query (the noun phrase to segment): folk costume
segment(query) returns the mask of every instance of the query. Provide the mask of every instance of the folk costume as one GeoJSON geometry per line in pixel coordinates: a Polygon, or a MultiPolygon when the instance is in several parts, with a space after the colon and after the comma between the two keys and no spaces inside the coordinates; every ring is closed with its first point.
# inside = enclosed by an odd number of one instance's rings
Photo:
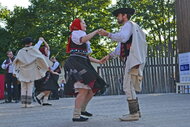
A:
{"type": "MultiPolygon", "coordinates": [[[[47,71],[46,74],[46,76],[40,79],[35,81],[36,93],[39,93],[35,98],[39,104],[42,104],[44,106],[49,105],[53,105],[47,102],[49,97],[49,94],[46,95],[44,92],[45,91],[49,91],[49,92],[58,90],[59,85],[58,84],[59,75],[55,74],[51,73],[53,72],[47,71]]],[[[43,55],[46,61],[50,67],[50,70],[55,72],[59,69],[57,65],[58,64],[53,64],[53,62],[49,60],[50,54],[50,53],[49,49],[47,55],[45,52],[45,47],[41,47],[40,49],[41,44],[39,42],[38,46],[39,44],[38,48],[43,55]]]]}
{"type": "MultiPolygon", "coordinates": [[[[46,72],[46,76],[41,79],[35,81],[36,92],[39,93],[41,93],[36,96],[37,101],[41,101],[40,102],[39,104],[46,105],[47,103],[48,97],[48,95],[46,99],[46,97],[43,93],[43,91],[49,91],[54,92],[52,91],[57,91],[59,87],[58,83],[59,75],[51,73],[52,72],[48,71],[46,72]]],[[[60,69],[59,67],[55,68],[55,70],[53,69],[54,65],[53,63],[52,67],[49,68],[52,70],[52,71],[60,73],[60,69]]]]}
{"type": "MultiPolygon", "coordinates": [[[[33,46],[28,46],[19,50],[19,51],[13,63],[14,67],[14,74],[16,74],[16,76],[21,83],[21,102],[25,108],[28,107],[30,107],[32,102],[32,93],[33,89],[34,81],[39,79],[45,76],[45,74],[47,71],[49,67],[43,56],[40,51],[33,46]]],[[[32,42],[33,42],[32,38],[28,37],[23,40],[24,45],[25,44],[28,44],[32,42]]]]}
{"type": "MultiPolygon", "coordinates": [[[[91,47],[90,46],[90,41],[85,42],[87,43],[82,43],[81,41],[82,37],[86,36],[87,35],[85,31],[82,31],[80,23],[80,19],[75,19],[72,23],[70,27],[70,31],[71,31],[68,41],[67,50],[66,48],[67,53],[71,53],[69,57],[66,61],[64,66],[66,83],[65,86],[64,90],[65,94],[70,95],[77,94],[79,88],[82,89],[92,90],[95,93],[99,92],[102,93],[105,91],[105,88],[107,84],[105,82],[98,74],[91,64],[90,60],[88,56],[92,51],[91,47]]],[[[80,117],[80,113],[83,113],[85,110],[87,104],[84,104],[82,108],[82,112],[81,109],[75,109],[74,113],[73,120],[88,120],[86,119],[75,119],[75,117],[80,117]]],[[[87,115],[91,116],[92,115],[85,111],[86,115],[87,115]]]]}
{"type": "MultiPolygon", "coordinates": [[[[59,90],[58,92],[59,86],[58,82],[59,76],[60,75],[54,74],[53,73],[52,78],[55,83],[54,82],[55,89],[51,90],[52,92],[51,99],[59,99],[59,90]]],[[[58,72],[56,73],[61,74],[61,70],[60,63],[56,60],[57,61],[53,61],[53,64],[51,68],[50,69],[54,72],[58,72]]]]}
{"type": "Polygon", "coordinates": [[[19,85],[17,83],[17,78],[13,76],[13,64],[12,64],[15,58],[14,55],[12,58],[8,58],[5,60],[4,61],[1,66],[2,68],[2,69],[6,70],[5,78],[6,86],[7,97],[5,98],[7,99],[6,102],[12,102],[13,98],[15,98],[15,102],[18,102],[19,100],[19,85]],[[13,85],[13,92],[12,92],[11,88],[12,89],[11,85],[12,87],[13,85]]]}
{"type": "MultiPolygon", "coordinates": [[[[121,28],[119,32],[115,33],[109,33],[108,37],[112,39],[113,41],[117,41],[119,43],[118,44],[115,50],[109,54],[111,58],[113,58],[117,56],[120,56],[121,60],[125,62],[125,71],[123,85],[123,89],[125,93],[127,95],[127,99],[129,108],[130,115],[125,115],[119,120],[127,121],[138,120],[140,116],[140,112],[138,100],[135,91],[141,92],[141,87],[143,75],[143,70],[145,65],[147,53],[147,46],[145,34],[139,26],[135,23],[131,21],[127,21],[121,28]]],[[[117,16],[119,13],[124,14],[130,15],[130,16],[134,14],[135,10],[131,8],[122,8],[115,10],[113,13],[114,16],[117,16]]]]}
{"type": "Polygon", "coordinates": [[[70,28],[71,28],[71,35],[70,35],[67,47],[67,53],[70,53],[70,57],[66,60],[64,67],[65,71],[65,76],[66,80],[65,91],[66,94],[73,94],[77,92],[76,88],[92,89],[95,93],[99,91],[100,91],[103,93],[107,84],[105,82],[98,74],[91,64],[89,59],[88,56],[91,52],[92,54],[92,50],[90,46],[90,42],[89,41],[85,43],[81,43],[81,38],[86,35],[86,32],[81,30],[80,26],[76,26],[80,23],[75,23],[76,21],[81,22],[77,20],[75,20],[75,21],[70,28]],[[79,81],[80,83],[78,84],[74,84],[79,81]]]}

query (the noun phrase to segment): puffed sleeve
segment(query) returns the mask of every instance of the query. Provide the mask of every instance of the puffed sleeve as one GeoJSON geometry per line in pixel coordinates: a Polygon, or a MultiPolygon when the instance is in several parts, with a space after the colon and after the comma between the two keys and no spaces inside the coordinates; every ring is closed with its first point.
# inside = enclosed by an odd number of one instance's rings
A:
{"type": "Polygon", "coordinates": [[[71,38],[74,43],[78,45],[82,45],[84,43],[81,43],[81,38],[85,36],[86,36],[86,32],[79,30],[75,31],[72,32],[72,37],[71,38]]]}

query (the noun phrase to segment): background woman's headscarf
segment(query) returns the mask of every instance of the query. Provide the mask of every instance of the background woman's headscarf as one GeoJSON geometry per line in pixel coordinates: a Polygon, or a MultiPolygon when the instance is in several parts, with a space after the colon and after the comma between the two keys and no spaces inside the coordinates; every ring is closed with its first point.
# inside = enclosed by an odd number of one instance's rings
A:
{"type": "Polygon", "coordinates": [[[47,47],[44,46],[39,49],[42,54],[46,56],[48,56],[45,52],[45,48],[47,47]]]}
{"type": "MultiPolygon", "coordinates": [[[[70,33],[74,31],[75,30],[82,30],[81,27],[81,23],[80,25],[81,20],[78,18],[77,18],[74,20],[73,21],[70,26],[70,33]]],[[[72,36],[71,33],[68,39],[68,42],[66,48],[66,53],[70,53],[70,49],[71,37],[72,36]]]]}

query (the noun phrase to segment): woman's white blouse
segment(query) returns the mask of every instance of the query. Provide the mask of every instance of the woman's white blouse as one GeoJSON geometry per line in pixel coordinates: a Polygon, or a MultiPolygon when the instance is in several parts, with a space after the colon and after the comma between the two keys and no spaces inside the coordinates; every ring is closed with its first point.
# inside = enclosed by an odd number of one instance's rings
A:
{"type": "MultiPolygon", "coordinates": [[[[72,37],[71,38],[74,43],[78,45],[82,45],[84,43],[81,43],[81,38],[87,35],[85,31],[79,30],[74,31],[72,33],[72,37]]],[[[91,50],[90,43],[91,45],[90,41],[88,41],[86,42],[87,46],[87,52],[88,54],[92,53],[92,48],[91,50]]]]}

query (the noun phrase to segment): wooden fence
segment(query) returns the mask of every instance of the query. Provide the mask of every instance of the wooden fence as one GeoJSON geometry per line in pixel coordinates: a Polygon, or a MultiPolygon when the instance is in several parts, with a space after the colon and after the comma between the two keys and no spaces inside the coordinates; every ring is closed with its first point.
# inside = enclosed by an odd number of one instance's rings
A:
{"type": "MultiPolygon", "coordinates": [[[[175,92],[175,82],[178,81],[178,70],[177,51],[179,44],[179,42],[177,46],[176,41],[176,14],[182,14],[177,11],[182,10],[184,10],[180,7],[182,7],[180,0],[178,0],[175,4],[175,0],[167,0],[169,1],[164,1],[168,4],[167,6],[169,11],[174,11],[170,14],[169,12],[163,12],[167,17],[168,15],[168,20],[162,24],[169,25],[165,31],[160,30],[156,31],[159,33],[159,41],[152,32],[155,45],[148,45],[148,49],[147,60],[144,71],[144,76],[142,84],[142,89],[141,93],[166,93],[175,92]],[[176,6],[176,12],[168,5],[173,2],[176,6]]],[[[99,73],[110,86],[106,93],[104,94],[112,95],[123,94],[122,88],[122,84],[124,72],[124,66],[122,62],[120,62],[119,58],[108,61],[106,64],[105,64],[98,67],[98,71],[99,73]]],[[[184,5],[185,4],[190,3],[189,0],[182,0],[184,5]]],[[[189,16],[183,18],[190,19],[189,15],[189,11],[185,13],[185,14],[189,16]]],[[[185,6],[186,10],[188,10],[187,5],[185,6]]],[[[183,19],[182,16],[179,18],[183,19]]],[[[185,20],[186,22],[190,20],[185,20]]],[[[180,34],[184,34],[183,32],[180,34]]],[[[182,22],[178,23],[179,24],[182,22]]],[[[184,47],[187,45],[183,46],[184,47]]]]}
{"type": "MultiPolygon", "coordinates": [[[[175,92],[175,85],[177,70],[177,52],[175,42],[169,42],[169,43],[154,45],[149,45],[148,48],[148,53],[147,60],[144,71],[144,76],[142,84],[142,92],[140,93],[166,93],[175,92]]],[[[98,67],[98,72],[103,78],[110,86],[107,90],[105,94],[108,95],[116,95],[123,94],[122,88],[122,84],[124,72],[124,65],[118,58],[109,61],[105,64],[98,67]]]]}

